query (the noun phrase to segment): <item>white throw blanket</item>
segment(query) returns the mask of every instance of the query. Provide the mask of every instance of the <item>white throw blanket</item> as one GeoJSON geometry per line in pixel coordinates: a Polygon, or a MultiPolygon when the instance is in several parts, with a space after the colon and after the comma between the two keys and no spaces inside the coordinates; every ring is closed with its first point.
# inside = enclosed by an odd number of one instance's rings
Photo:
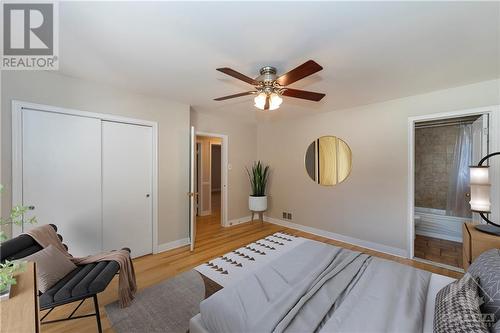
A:
{"type": "Polygon", "coordinates": [[[216,258],[194,268],[197,271],[223,287],[226,287],[242,279],[251,273],[260,269],[267,264],[299,245],[310,240],[284,233],[278,232],[237,249],[220,257],[216,258]]]}

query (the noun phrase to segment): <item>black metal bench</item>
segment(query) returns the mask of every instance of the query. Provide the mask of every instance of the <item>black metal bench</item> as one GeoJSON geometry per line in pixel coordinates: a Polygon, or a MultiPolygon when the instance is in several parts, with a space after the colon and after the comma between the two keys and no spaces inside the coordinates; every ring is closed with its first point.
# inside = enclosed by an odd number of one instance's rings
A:
{"type": "MultiPolygon", "coordinates": [[[[104,291],[115,275],[119,270],[119,264],[114,261],[104,261],[85,265],[79,265],[73,270],[44,293],[39,293],[39,300],[40,310],[49,310],[41,319],[41,324],[51,323],[88,317],[96,316],[98,332],[102,332],[97,294],[104,291]],[[78,301],[80,302],[67,318],[43,321],[55,307],[78,301]],[[93,298],[94,303],[95,313],[77,316],[73,316],[78,309],[87,298],[93,298]]],[[[33,238],[24,234],[6,241],[0,245],[0,261],[21,259],[43,249],[33,238]]],[[[51,224],[51,225],[57,232],[57,227],[51,224]]],[[[62,236],[58,234],[58,237],[62,240],[62,236]]]]}

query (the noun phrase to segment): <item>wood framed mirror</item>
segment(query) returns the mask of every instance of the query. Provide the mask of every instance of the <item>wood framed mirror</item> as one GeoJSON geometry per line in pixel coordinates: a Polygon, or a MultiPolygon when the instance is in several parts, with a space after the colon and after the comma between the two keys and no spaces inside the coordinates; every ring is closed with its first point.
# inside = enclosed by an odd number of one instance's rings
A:
{"type": "Polygon", "coordinates": [[[306,150],[305,159],[305,168],[308,175],[315,183],[325,186],[333,186],[342,182],[349,176],[352,166],[352,153],[350,148],[344,140],[334,136],[322,136],[311,143],[306,150]]]}

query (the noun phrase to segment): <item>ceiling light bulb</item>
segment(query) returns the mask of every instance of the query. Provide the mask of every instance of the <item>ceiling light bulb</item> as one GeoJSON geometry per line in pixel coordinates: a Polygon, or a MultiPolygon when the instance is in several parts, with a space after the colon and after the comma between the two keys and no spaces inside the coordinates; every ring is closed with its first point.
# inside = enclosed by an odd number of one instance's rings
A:
{"type": "Polygon", "coordinates": [[[254,102],[255,104],[254,106],[262,110],[264,110],[266,100],[267,96],[265,93],[261,92],[254,98],[254,102]]]}
{"type": "Polygon", "coordinates": [[[277,93],[272,93],[270,96],[270,110],[274,110],[278,108],[282,104],[283,100],[277,93]]]}

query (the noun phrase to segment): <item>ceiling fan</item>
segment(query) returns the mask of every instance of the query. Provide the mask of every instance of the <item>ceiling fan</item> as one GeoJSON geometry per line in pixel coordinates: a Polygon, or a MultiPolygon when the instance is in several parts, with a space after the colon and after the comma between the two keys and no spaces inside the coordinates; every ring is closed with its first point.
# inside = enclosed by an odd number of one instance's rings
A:
{"type": "Polygon", "coordinates": [[[266,66],[260,69],[260,74],[257,78],[253,79],[230,68],[217,68],[218,71],[253,85],[256,90],[235,94],[214,99],[216,101],[220,101],[243,96],[257,94],[254,100],[256,107],[262,110],[274,110],[280,107],[282,100],[281,96],[285,96],[315,101],[320,101],[326,94],[288,88],[287,86],[297,81],[324,69],[312,59],[303,64],[280,76],[277,76],[276,68],[271,66],[266,66]]]}

